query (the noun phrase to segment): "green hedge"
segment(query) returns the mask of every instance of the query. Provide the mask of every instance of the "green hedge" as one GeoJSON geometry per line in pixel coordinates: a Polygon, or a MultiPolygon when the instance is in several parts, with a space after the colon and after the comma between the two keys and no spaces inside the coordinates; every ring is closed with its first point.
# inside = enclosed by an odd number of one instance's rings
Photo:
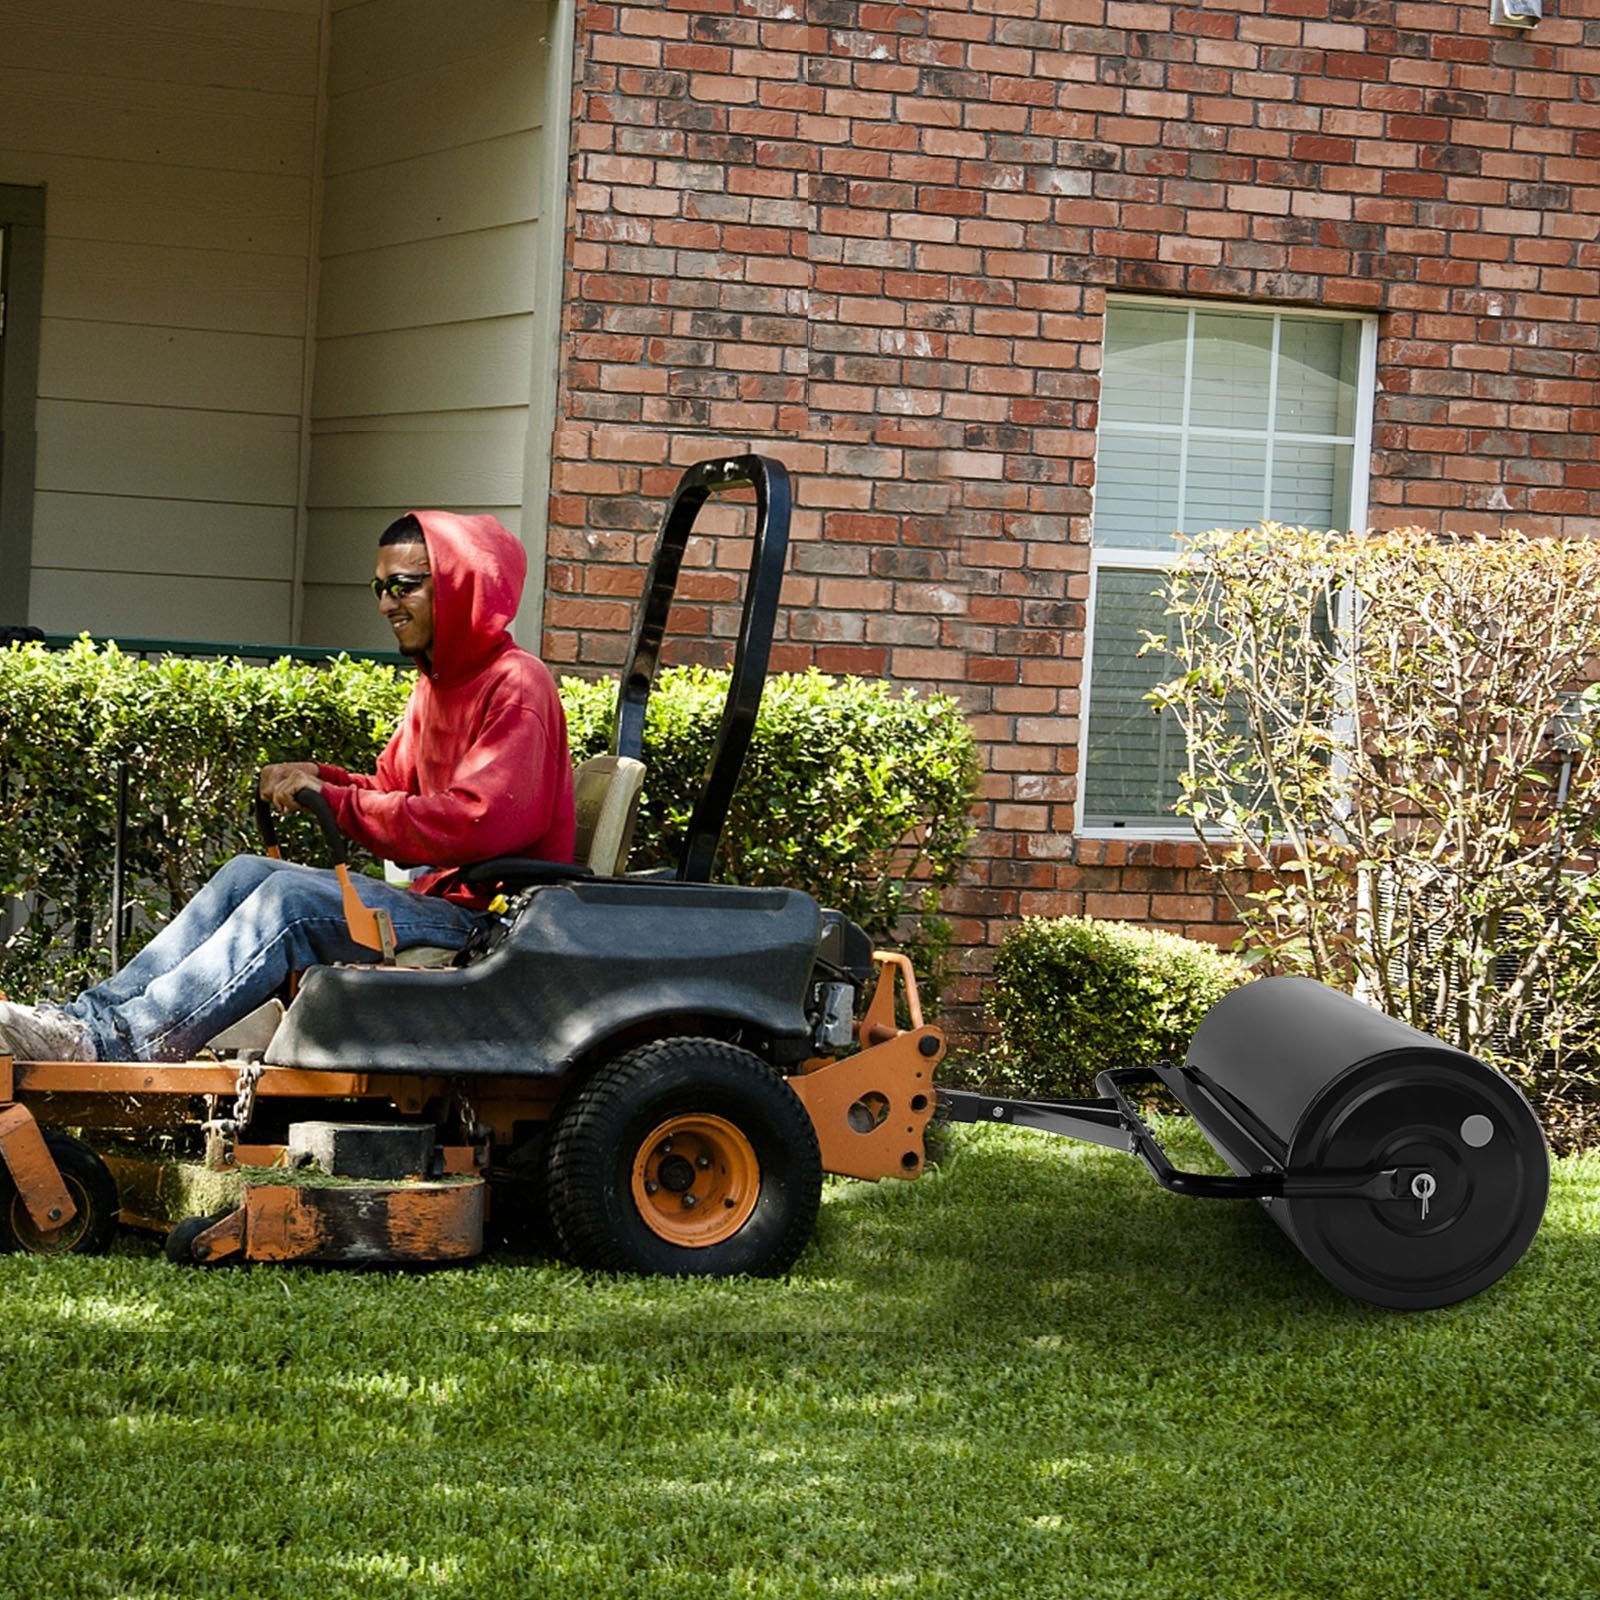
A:
{"type": "Polygon", "coordinates": [[[1160,1059],[1181,1059],[1198,1022],[1214,1003],[1249,975],[1242,962],[1214,947],[1159,930],[1085,918],[1028,919],[1008,932],[997,951],[990,1007],[1000,1038],[991,1064],[1017,1093],[1065,1099],[1095,1095],[1094,1078],[1101,1070],[1144,1066],[1160,1059]]]}
{"type": "MultiPolygon", "coordinates": [[[[727,883],[797,885],[858,921],[878,940],[897,942],[932,967],[948,936],[937,912],[939,892],[953,882],[965,854],[979,774],[975,742],[955,703],[946,696],[893,692],[881,682],[811,673],[777,676],[769,682],[717,861],[716,876],[727,883]]],[[[727,673],[687,666],[662,672],[647,715],[643,750],[647,771],[634,866],[674,865],[711,750],[727,689],[727,673]]],[[[609,747],[616,689],[612,682],[592,683],[562,682],[575,761],[609,747]]]]}
{"type": "MultiPolygon", "coordinates": [[[[232,854],[258,848],[251,805],[253,776],[264,762],[313,757],[369,771],[410,692],[408,671],[351,659],[252,667],[235,661],[176,658],[148,662],[82,641],[61,653],[33,645],[0,650],[0,915],[13,902],[0,931],[0,988],[22,997],[67,995],[109,971],[109,919],[119,767],[127,770],[127,900],[133,925],[121,951],[124,960],[232,854]]],[[[808,675],[771,680],[716,870],[724,882],[793,884],[857,918],[876,939],[894,939],[930,957],[944,938],[936,900],[960,869],[977,782],[976,746],[954,702],[943,696],[894,695],[884,684],[808,675]]],[[[671,863],[715,733],[727,676],[695,668],[662,672],[647,717],[645,754],[649,769],[633,865],[671,863]]],[[[608,747],[616,684],[563,680],[575,760],[608,747]]],[[[286,855],[319,862],[323,848],[308,817],[289,817],[282,828],[286,855]]]]}
{"type": "MultiPolygon", "coordinates": [[[[253,776],[267,761],[301,758],[314,749],[324,759],[369,769],[405,701],[406,686],[391,668],[339,658],[317,668],[284,660],[265,667],[178,657],[150,662],[81,641],[62,653],[31,646],[0,651],[0,901],[21,900],[28,914],[19,931],[14,906],[0,957],[0,987],[23,996],[68,994],[109,972],[110,906],[119,770],[126,770],[127,900],[132,926],[122,952],[125,960],[231,854],[258,847],[251,804],[253,776]]],[[[320,845],[308,818],[292,818],[282,832],[287,853],[320,860],[320,845]]]]}

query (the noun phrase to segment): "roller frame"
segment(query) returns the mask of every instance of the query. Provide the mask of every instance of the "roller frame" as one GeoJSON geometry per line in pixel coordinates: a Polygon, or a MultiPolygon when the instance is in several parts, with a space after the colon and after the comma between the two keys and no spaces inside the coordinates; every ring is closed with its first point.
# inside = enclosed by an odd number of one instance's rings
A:
{"type": "Polygon", "coordinates": [[[1293,1199],[1348,1199],[1416,1203],[1411,1185],[1420,1177],[1434,1175],[1425,1167],[1395,1167],[1353,1172],[1297,1172],[1275,1167],[1271,1153],[1243,1130],[1232,1104],[1225,1109],[1239,1135],[1231,1154],[1252,1170],[1247,1174],[1222,1175],[1184,1171],[1175,1165],[1124,1089],[1140,1084],[1160,1084],[1193,1116],[1195,1103],[1210,1098],[1193,1078],[1168,1062],[1145,1067],[1109,1070],[1096,1075],[1102,1099],[1038,1100],[986,1096],[968,1091],[941,1089],[939,1095],[941,1114],[951,1122],[1025,1127],[1134,1154],[1163,1189],[1190,1198],[1233,1200],[1293,1199]]]}

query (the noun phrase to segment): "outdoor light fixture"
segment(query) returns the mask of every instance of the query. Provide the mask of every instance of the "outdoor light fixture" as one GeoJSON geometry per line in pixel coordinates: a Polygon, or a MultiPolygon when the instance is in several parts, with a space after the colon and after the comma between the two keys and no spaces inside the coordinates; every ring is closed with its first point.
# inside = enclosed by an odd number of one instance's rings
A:
{"type": "Polygon", "coordinates": [[[1492,25],[1531,30],[1543,17],[1543,0],[1490,0],[1491,21],[1492,25]]]}

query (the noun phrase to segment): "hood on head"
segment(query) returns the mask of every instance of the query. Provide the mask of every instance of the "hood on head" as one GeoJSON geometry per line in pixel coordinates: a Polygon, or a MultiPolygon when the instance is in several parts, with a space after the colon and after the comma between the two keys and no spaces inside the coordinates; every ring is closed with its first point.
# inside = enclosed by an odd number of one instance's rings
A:
{"type": "Polygon", "coordinates": [[[434,639],[427,669],[435,680],[444,684],[470,675],[509,640],[509,626],[518,608],[527,571],[527,554],[518,540],[496,517],[487,514],[465,515],[436,510],[412,512],[423,530],[433,576],[434,639]]]}

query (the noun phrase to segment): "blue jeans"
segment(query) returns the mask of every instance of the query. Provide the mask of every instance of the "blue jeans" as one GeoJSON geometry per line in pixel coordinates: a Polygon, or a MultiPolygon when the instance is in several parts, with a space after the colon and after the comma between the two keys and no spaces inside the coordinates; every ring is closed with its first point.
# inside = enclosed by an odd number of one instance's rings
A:
{"type": "MultiPolygon", "coordinates": [[[[292,971],[318,964],[374,961],[376,954],[348,938],[338,880],[331,870],[248,855],[232,859],[124,968],[62,1009],[89,1025],[101,1061],[166,1061],[187,1059],[222,1030],[280,992],[292,971]]],[[[461,949],[482,917],[449,901],[360,876],[355,882],[366,905],[390,912],[398,949],[427,944],[461,949]]]]}

